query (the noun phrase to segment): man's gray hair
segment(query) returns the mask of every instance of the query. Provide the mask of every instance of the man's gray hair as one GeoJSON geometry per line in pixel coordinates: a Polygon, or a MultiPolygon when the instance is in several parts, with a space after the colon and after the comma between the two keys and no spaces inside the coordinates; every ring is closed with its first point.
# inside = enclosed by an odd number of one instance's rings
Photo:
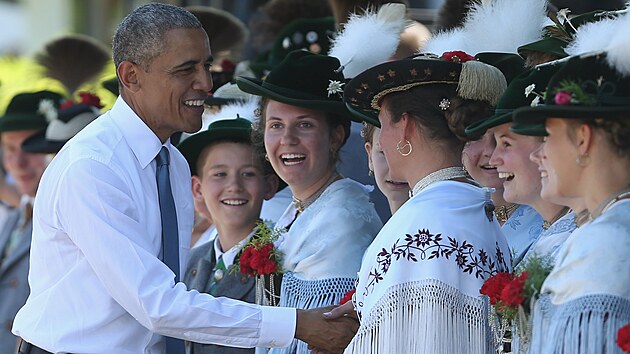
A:
{"type": "Polygon", "coordinates": [[[122,61],[129,61],[137,64],[146,70],[150,65],[152,60],[163,52],[165,44],[165,36],[168,31],[175,29],[202,28],[201,24],[195,16],[181,7],[158,3],[150,3],[139,7],[126,16],[117,28],[113,38],[112,46],[113,58],[116,68],[122,61]]]}

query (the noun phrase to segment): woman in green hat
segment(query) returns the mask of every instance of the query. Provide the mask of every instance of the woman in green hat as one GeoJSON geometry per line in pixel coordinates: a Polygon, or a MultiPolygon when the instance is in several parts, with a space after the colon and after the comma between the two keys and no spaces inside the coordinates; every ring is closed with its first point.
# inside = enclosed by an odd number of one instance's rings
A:
{"type": "Polygon", "coordinates": [[[494,351],[487,322],[486,304],[479,294],[483,280],[498,272],[509,270],[509,248],[492,213],[491,190],[480,186],[468,178],[461,164],[464,127],[470,116],[458,114],[458,102],[465,102],[464,106],[491,99],[479,97],[496,91],[496,100],[505,87],[505,79],[498,69],[476,61],[456,62],[454,58],[440,59],[433,56],[421,56],[416,58],[388,62],[364,71],[347,84],[343,97],[351,111],[367,116],[376,111],[381,128],[379,142],[388,164],[391,178],[407,182],[412,188],[412,197],[400,207],[379,233],[364,255],[353,305],[360,321],[359,331],[345,353],[488,353],[494,351]]]}
{"type": "MultiPolygon", "coordinates": [[[[288,229],[277,243],[277,247],[284,253],[280,305],[305,309],[337,304],[346,292],[353,289],[363,253],[381,227],[381,222],[368,195],[370,188],[343,177],[336,170],[337,154],[349,135],[350,115],[341,99],[343,91],[344,78],[339,69],[341,63],[335,58],[301,51],[290,53],[263,81],[240,77],[236,82],[243,91],[262,96],[261,115],[253,136],[263,143],[267,157],[279,177],[287,183],[293,192],[294,200],[277,222],[276,229],[288,229]]],[[[308,353],[307,344],[296,340],[290,348],[274,351],[280,353],[308,353]]]]}
{"type": "Polygon", "coordinates": [[[515,126],[544,124],[545,142],[538,156],[543,182],[542,195],[551,198],[578,198],[584,200],[592,221],[573,232],[560,251],[554,268],[544,282],[533,312],[533,328],[530,349],[530,353],[621,353],[620,349],[615,342],[618,330],[630,322],[630,219],[630,87],[628,59],[624,49],[618,48],[607,53],[574,57],[565,63],[552,78],[547,87],[544,105],[517,109],[514,114],[515,126]]]}

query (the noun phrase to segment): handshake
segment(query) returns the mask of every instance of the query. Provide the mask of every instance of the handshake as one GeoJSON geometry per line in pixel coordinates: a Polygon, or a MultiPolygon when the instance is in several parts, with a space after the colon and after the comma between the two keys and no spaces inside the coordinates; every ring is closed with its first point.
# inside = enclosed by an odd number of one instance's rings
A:
{"type": "Polygon", "coordinates": [[[359,326],[359,322],[355,311],[352,302],[348,302],[343,305],[337,307],[331,306],[307,310],[297,310],[297,321],[295,337],[307,343],[313,354],[336,353],[342,353],[357,332],[359,326]]]}

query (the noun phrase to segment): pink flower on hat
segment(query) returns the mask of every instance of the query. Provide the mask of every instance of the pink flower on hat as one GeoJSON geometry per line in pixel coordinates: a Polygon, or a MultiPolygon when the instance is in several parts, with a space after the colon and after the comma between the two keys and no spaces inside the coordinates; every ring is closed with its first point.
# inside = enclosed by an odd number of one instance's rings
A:
{"type": "Polygon", "coordinates": [[[558,91],[555,96],[554,98],[555,104],[560,105],[570,105],[572,101],[572,94],[566,91],[558,91]]]}

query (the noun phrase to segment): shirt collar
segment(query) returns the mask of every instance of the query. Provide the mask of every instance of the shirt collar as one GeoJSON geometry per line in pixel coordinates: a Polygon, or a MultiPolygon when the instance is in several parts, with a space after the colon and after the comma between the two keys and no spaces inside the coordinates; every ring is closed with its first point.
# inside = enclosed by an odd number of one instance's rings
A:
{"type": "Polygon", "coordinates": [[[111,118],[121,129],[122,134],[127,143],[130,147],[139,163],[144,170],[155,158],[159,152],[162,146],[166,146],[171,151],[171,147],[170,138],[164,145],[155,134],[124,100],[120,95],[111,110],[111,118]]]}
{"type": "Polygon", "coordinates": [[[223,261],[227,269],[233,264],[235,259],[237,255],[241,250],[245,244],[253,235],[255,231],[252,231],[249,235],[225,252],[222,251],[219,241],[219,236],[215,237],[214,242],[215,262],[218,262],[220,256],[223,256],[223,261]]]}

